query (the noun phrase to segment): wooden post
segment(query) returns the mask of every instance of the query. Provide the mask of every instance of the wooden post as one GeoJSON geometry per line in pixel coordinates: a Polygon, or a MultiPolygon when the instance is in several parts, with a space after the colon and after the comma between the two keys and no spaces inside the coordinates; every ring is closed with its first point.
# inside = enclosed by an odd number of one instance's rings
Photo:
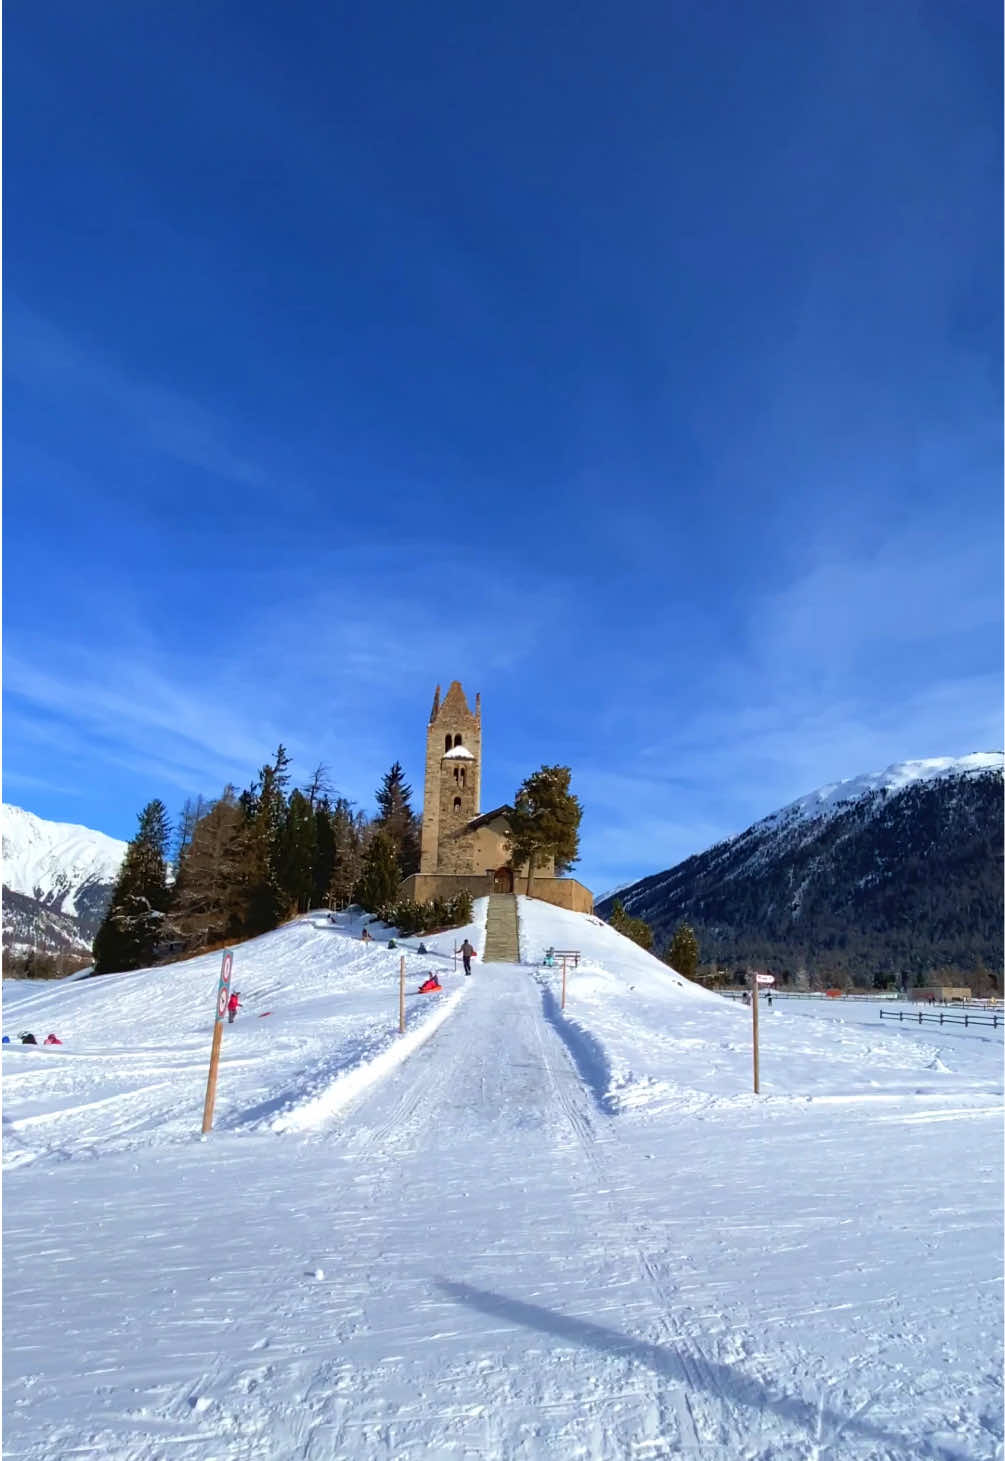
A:
{"type": "Polygon", "coordinates": [[[405,1000],[405,959],[403,955],[400,958],[399,1003],[399,1032],[404,1034],[406,1027],[405,1000]]]}
{"type": "Polygon", "coordinates": [[[753,1046],[753,1087],[754,1093],[759,1093],[759,1057],[758,1034],[758,996],[759,986],[755,974],[753,990],[752,1011],[753,1046]]]}
{"type": "Polygon", "coordinates": [[[211,1050],[211,1055],[202,1126],[202,1135],[207,1134],[212,1126],[219,1061],[222,1038],[222,1022],[219,1018],[215,1021],[211,1050]]]}
{"type": "Polygon", "coordinates": [[[212,1125],[222,1034],[223,1018],[227,1008],[231,972],[233,963],[233,952],[227,949],[223,955],[216,1004],[216,1012],[202,1126],[202,1134],[206,1136],[212,1125]]]}
{"type": "Polygon", "coordinates": [[[562,988],[561,1007],[564,1011],[566,1004],[566,982],[567,960],[563,955],[562,960],[562,988]]]}

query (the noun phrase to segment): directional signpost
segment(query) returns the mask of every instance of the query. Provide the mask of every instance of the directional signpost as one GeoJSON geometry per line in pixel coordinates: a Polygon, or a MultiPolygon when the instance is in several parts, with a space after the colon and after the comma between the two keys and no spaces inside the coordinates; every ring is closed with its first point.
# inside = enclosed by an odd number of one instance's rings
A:
{"type": "Polygon", "coordinates": [[[774,976],[768,973],[756,973],[755,978],[752,1002],[753,1048],[753,1088],[755,1093],[759,1093],[759,1038],[758,1015],[758,993],[761,985],[770,985],[775,982],[774,976]]]}
{"type": "Polygon", "coordinates": [[[224,1016],[227,1010],[233,961],[233,951],[226,950],[223,956],[216,1001],[216,1014],[211,1051],[211,1056],[203,1118],[202,1132],[203,1136],[211,1129],[212,1123],[224,1016]]]}

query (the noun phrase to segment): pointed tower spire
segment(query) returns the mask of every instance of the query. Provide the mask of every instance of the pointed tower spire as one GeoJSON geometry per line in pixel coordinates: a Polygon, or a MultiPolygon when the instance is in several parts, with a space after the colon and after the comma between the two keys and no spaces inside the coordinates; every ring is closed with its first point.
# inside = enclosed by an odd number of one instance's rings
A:
{"type": "Polygon", "coordinates": [[[438,683],[435,690],[434,698],[429,720],[430,725],[436,718],[440,704],[440,686],[438,683]]]}

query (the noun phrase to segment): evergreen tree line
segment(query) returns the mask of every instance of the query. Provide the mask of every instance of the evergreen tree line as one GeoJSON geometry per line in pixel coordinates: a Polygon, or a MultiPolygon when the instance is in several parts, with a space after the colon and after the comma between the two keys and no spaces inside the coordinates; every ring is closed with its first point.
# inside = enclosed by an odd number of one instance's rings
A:
{"type": "MultiPolygon", "coordinates": [[[[676,929],[671,939],[666,945],[661,956],[662,960],[689,980],[695,978],[698,970],[700,950],[697,935],[690,925],[682,922],[676,929]]],[[[612,927],[648,951],[652,951],[654,932],[650,925],[642,919],[629,914],[619,899],[615,899],[607,921],[612,927]]]]}
{"type": "Polygon", "coordinates": [[[107,913],[93,944],[96,974],[144,967],[163,955],[209,948],[266,932],[312,906],[344,907],[355,901],[374,910],[394,901],[401,879],[419,870],[419,822],[411,806],[411,792],[399,762],[389,768],[376,795],[377,815],[370,820],[344,797],[334,795],[327,767],[318,766],[304,787],[291,787],[290,758],[281,744],[271,762],[263,766],[251,786],[239,793],[229,784],[216,801],[188,800],[173,835],[163,801],[152,800],[140,814],[137,834],[129,845],[107,913]]]}

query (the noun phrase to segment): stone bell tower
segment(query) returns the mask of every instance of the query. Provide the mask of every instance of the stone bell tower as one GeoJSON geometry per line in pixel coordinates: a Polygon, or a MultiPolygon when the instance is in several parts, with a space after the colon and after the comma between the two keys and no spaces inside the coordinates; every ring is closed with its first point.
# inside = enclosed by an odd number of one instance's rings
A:
{"type": "Polygon", "coordinates": [[[455,835],[480,812],[481,724],[480,695],[476,696],[474,713],[470,710],[460,683],[454,680],[442,702],[437,685],[427,731],[425,778],[420,865],[420,874],[474,872],[472,867],[458,865],[470,860],[472,853],[455,835]]]}

